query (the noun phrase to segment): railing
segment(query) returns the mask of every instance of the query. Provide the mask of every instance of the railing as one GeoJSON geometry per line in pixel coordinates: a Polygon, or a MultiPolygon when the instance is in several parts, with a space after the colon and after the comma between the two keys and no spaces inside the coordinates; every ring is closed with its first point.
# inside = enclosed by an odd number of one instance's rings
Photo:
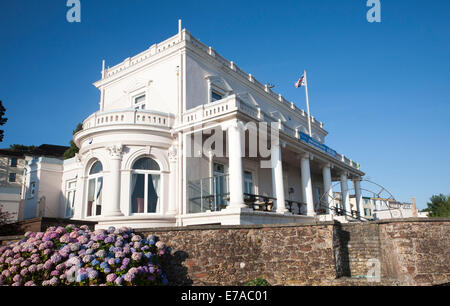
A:
{"type": "Polygon", "coordinates": [[[254,210],[260,211],[264,211],[268,212],[273,210],[274,203],[277,199],[269,196],[257,195],[248,193],[244,193],[244,201],[248,206],[254,210]]]}
{"type": "Polygon", "coordinates": [[[100,112],[96,112],[83,121],[83,130],[87,129],[102,126],[112,125],[119,124],[134,124],[154,126],[165,127],[169,128],[173,126],[174,120],[174,116],[170,114],[144,110],[139,110],[127,109],[123,110],[100,112]]]}
{"type": "Polygon", "coordinates": [[[104,78],[108,78],[120,72],[140,63],[140,62],[144,61],[153,56],[167,49],[172,47],[181,42],[181,39],[179,35],[174,35],[176,36],[171,37],[164,41],[153,45],[148,49],[142,52],[137,55],[130,58],[125,59],[123,62],[105,70],[104,78]]]}
{"type": "Polygon", "coordinates": [[[349,217],[356,220],[363,221],[371,221],[370,219],[360,216],[362,215],[355,210],[352,210],[349,212],[342,208],[338,206],[333,206],[329,207],[321,203],[320,206],[321,208],[325,210],[328,209],[333,211],[336,216],[344,216],[349,217]]]}
{"type": "Polygon", "coordinates": [[[188,182],[188,213],[198,213],[210,211],[219,211],[227,207],[229,202],[229,185],[228,174],[200,179],[188,182]]]}
{"type": "Polygon", "coordinates": [[[289,200],[287,200],[285,201],[289,211],[290,212],[294,214],[302,215],[306,215],[306,209],[305,209],[307,205],[306,203],[295,201],[289,200]],[[297,208],[297,213],[295,213],[295,205],[297,208]]]}

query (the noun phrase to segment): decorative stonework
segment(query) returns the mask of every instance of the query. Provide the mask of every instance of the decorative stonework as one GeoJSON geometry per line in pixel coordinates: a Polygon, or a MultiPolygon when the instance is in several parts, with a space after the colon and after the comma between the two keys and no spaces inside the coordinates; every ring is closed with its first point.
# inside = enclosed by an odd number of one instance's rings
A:
{"type": "Polygon", "coordinates": [[[117,145],[111,145],[106,147],[106,148],[109,152],[110,156],[114,158],[121,158],[123,151],[123,146],[119,144],[120,145],[115,144],[117,145]]]}
{"type": "Polygon", "coordinates": [[[168,153],[169,161],[172,162],[176,162],[178,158],[178,150],[176,145],[173,145],[169,148],[168,153]]]}

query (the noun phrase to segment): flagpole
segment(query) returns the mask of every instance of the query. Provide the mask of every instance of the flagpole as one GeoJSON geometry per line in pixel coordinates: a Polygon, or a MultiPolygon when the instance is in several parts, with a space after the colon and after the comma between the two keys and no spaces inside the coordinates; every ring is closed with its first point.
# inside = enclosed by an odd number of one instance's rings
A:
{"type": "Polygon", "coordinates": [[[311,124],[310,108],[309,105],[308,84],[307,79],[306,70],[304,70],[305,84],[306,101],[307,105],[308,122],[309,132],[309,136],[312,137],[311,124]]]}

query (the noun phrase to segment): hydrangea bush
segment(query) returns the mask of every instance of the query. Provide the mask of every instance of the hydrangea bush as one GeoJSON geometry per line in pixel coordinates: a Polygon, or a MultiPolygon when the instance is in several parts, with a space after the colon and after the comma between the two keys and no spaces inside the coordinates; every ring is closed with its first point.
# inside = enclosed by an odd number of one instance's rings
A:
{"type": "Polygon", "coordinates": [[[166,246],[154,236],[142,237],[134,233],[128,228],[116,229],[112,226],[107,230],[100,230],[92,231],[85,225],[79,227],[69,225],[65,227],[49,227],[46,232],[27,232],[23,240],[9,245],[0,247],[0,285],[25,286],[120,286],[147,285],[167,285],[167,279],[161,268],[161,259],[166,251],[166,246]]]}

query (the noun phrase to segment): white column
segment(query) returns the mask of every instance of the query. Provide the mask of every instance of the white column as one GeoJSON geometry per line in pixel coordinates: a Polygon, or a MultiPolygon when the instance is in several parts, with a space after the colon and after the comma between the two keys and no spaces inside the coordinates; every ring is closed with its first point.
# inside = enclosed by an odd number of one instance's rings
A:
{"type": "Polygon", "coordinates": [[[167,213],[170,215],[174,215],[177,214],[177,210],[178,190],[180,190],[176,187],[178,186],[177,181],[177,169],[178,151],[176,146],[172,145],[169,149],[168,152],[170,168],[170,187],[169,198],[168,209],[167,213]]]}
{"type": "Polygon", "coordinates": [[[362,200],[361,186],[360,184],[361,180],[360,178],[353,180],[354,185],[356,201],[357,210],[360,216],[364,216],[363,199],[362,200]]]}
{"type": "Polygon", "coordinates": [[[348,184],[347,174],[346,173],[342,173],[340,178],[341,178],[340,182],[341,186],[341,193],[342,201],[342,205],[347,214],[351,214],[351,209],[349,197],[348,184]]]}
{"type": "Polygon", "coordinates": [[[323,180],[324,191],[324,195],[322,199],[326,206],[326,214],[329,214],[333,199],[332,181],[331,176],[331,166],[328,162],[327,164],[323,166],[322,170],[323,180]]]}
{"type": "Polygon", "coordinates": [[[278,140],[278,142],[272,144],[271,151],[272,173],[272,178],[273,194],[276,199],[276,213],[283,213],[287,212],[285,205],[284,183],[283,178],[282,162],[281,153],[281,149],[280,145],[278,140]]]}
{"type": "Polygon", "coordinates": [[[107,217],[112,216],[123,216],[120,207],[120,178],[121,174],[120,171],[122,155],[122,145],[112,145],[106,148],[109,151],[111,159],[110,168],[110,183],[109,189],[111,192],[110,203],[106,203],[105,211],[106,212],[102,215],[107,217]]]}
{"type": "Polygon", "coordinates": [[[315,215],[313,199],[312,189],[312,185],[310,169],[310,155],[311,154],[307,153],[301,156],[301,176],[302,188],[303,200],[307,205],[307,215],[309,216],[313,216],[315,215]]]}
{"type": "Polygon", "coordinates": [[[243,189],[243,175],[242,158],[241,135],[240,125],[235,120],[228,128],[228,143],[229,165],[229,181],[230,203],[229,208],[243,208],[247,206],[244,204],[243,189]]]}

